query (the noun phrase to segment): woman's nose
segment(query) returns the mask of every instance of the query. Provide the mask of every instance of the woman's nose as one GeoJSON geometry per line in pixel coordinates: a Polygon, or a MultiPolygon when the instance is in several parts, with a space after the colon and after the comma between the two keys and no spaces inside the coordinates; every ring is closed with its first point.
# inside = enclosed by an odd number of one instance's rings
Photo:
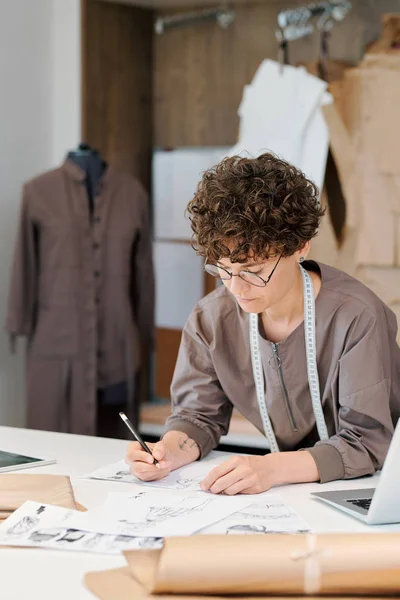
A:
{"type": "Polygon", "coordinates": [[[241,294],[249,289],[250,285],[240,277],[238,276],[233,276],[229,282],[230,284],[229,288],[232,293],[237,296],[241,296],[241,294]]]}

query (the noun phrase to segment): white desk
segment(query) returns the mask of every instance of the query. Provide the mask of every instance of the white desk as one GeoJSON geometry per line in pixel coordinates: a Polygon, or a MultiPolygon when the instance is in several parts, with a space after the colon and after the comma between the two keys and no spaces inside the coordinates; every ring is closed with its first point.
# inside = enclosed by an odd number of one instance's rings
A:
{"type": "MultiPolygon", "coordinates": [[[[110,569],[124,565],[123,557],[92,555],[88,553],[73,553],[65,551],[50,551],[42,549],[4,549],[0,550],[0,600],[93,600],[93,595],[81,584],[86,571],[110,569]]],[[[0,448],[4,450],[58,459],[58,464],[24,471],[70,475],[77,500],[89,509],[101,504],[109,491],[128,491],[129,484],[79,479],[80,475],[86,474],[96,468],[121,459],[125,455],[126,442],[116,440],[36,431],[13,428],[0,427],[0,448]]],[[[309,493],[316,490],[361,487],[374,487],[377,477],[350,482],[336,482],[328,484],[306,484],[282,487],[277,490],[283,497],[310,525],[317,532],[341,532],[400,531],[400,525],[369,528],[356,520],[309,497],[309,493]]]]}

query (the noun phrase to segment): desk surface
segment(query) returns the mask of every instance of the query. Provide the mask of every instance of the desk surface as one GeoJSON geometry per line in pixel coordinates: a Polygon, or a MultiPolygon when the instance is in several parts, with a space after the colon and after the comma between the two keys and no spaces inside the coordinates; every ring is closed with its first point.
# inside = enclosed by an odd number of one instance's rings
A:
{"type": "MultiPolygon", "coordinates": [[[[44,600],[93,600],[93,595],[81,584],[86,571],[115,568],[124,565],[123,557],[51,551],[40,549],[7,549],[0,549],[1,600],[26,600],[30,598],[44,600]]],[[[129,485],[116,482],[104,482],[79,478],[96,468],[119,460],[124,456],[126,445],[124,441],[11,428],[0,427],[0,449],[9,451],[57,459],[57,464],[24,471],[70,475],[77,500],[89,509],[101,505],[109,491],[128,491],[129,485]]],[[[317,532],[347,532],[400,531],[400,525],[370,527],[309,497],[310,491],[375,486],[378,478],[374,477],[347,482],[335,482],[328,484],[303,484],[276,488],[287,503],[291,505],[310,525],[317,532]]]]}

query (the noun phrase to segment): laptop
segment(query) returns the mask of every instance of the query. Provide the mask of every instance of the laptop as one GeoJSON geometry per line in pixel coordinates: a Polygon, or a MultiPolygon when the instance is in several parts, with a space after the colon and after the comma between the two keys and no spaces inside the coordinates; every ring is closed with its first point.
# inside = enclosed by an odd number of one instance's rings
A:
{"type": "Polygon", "coordinates": [[[368,524],[375,525],[379,524],[400,523],[400,419],[396,427],[376,488],[344,490],[311,493],[311,495],[328,504],[368,524]]]}

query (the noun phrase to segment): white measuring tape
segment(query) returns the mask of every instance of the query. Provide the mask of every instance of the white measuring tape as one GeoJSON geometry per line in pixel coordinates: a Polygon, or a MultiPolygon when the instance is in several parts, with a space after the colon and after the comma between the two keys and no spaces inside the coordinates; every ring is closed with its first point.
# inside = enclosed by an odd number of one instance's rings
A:
{"type": "MultiPolygon", "coordinates": [[[[315,315],[315,301],[313,284],[310,276],[306,270],[300,265],[303,281],[304,305],[304,324],[308,379],[313,409],[317,428],[320,439],[325,440],[329,438],[321,404],[319,383],[316,356],[315,315]]],[[[266,394],[263,368],[259,348],[258,314],[252,313],[250,316],[250,341],[252,365],[258,403],[265,435],[269,443],[271,452],[279,452],[279,448],[268,413],[265,395],[266,394]]]]}

